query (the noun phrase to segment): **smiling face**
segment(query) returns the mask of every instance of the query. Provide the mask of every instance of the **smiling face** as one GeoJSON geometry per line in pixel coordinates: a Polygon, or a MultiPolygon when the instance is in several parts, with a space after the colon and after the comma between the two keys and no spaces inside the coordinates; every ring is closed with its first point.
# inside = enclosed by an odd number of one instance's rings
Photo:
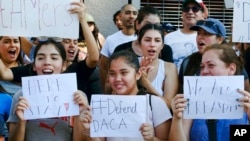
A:
{"type": "Polygon", "coordinates": [[[77,39],[72,39],[66,38],[60,43],[62,43],[65,49],[67,54],[67,58],[66,60],[71,62],[72,61],[74,60],[77,54],[78,50],[78,43],[77,39]]]}
{"type": "Polygon", "coordinates": [[[54,74],[58,74],[62,72],[65,68],[65,64],[60,54],[53,44],[44,44],[46,45],[42,45],[38,51],[36,56],[35,59],[34,63],[33,70],[37,72],[37,75],[54,74]]]}
{"type": "Polygon", "coordinates": [[[220,59],[221,52],[217,50],[212,49],[205,52],[202,57],[201,68],[201,75],[204,76],[221,76],[234,75],[234,74],[236,71],[236,65],[233,63],[232,63],[228,65],[220,59]]]}
{"type": "MultiPolygon", "coordinates": [[[[184,27],[187,27],[188,28],[195,25],[198,20],[200,20],[204,19],[205,15],[204,14],[201,10],[201,9],[197,11],[192,11],[194,10],[189,9],[189,11],[182,11],[182,19],[184,27]]],[[[190,3],[185,6],[187,7],[197,7],[199,6],[195,3],[190,3]]]]}
{"type": "Polygon", "coordinates": [[[5,64],[10,64],[16,62],[19,54],[20,52],[21,47],[20,46],[20,42],[19,37],[9,36],[1,36],[0,39],[0,57],[4,63],[5,64]]]}
{"type": "Polygon", "coordinates": [[[158,58],[159,55],[161,50],[162,50],[163,46],[163,41],[161,33],[158,30],[150,29],[146,31],[141,40],[140,43],[143,54],[143,56],[148,57],[148,58],[153,60],[158,58]]]}
{"type": "Polygon", "coordinates": [[[125,61],[124,57],[120,57],[111,61],[109,71],[108,79],[112,89],[114,90],[115,94],[122,95],[136,95],[138,91],[137,82],[139,79],[141,75],[139,72],[136,72],[135,68],[130,65],[125,61]]]}

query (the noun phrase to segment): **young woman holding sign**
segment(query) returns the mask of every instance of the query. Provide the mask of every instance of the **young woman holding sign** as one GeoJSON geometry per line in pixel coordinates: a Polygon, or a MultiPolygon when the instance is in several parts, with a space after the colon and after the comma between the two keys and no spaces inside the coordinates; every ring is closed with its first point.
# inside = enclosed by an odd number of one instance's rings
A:
{"type": "MultiPolygon", "coordinates": [[[[13,67],[22,66],[24,63],[21,53],[21,42],[20,37],[14,36],[0,36],[0,59],[3,65],[2,68],[8,68],[8,69],[13,67]]],[[[6,81],[0,81],[0,124],[1,122],[0,129],[0,139],[2,138],[7,140],[7,134],[8,132],[7,127],[5,123],[7,120],[9,116],[9,112],[13,95],[19,90],[21,89],[21,85],[12,82],[6,81]]]]}
{"type": "MultiPolygon", "coordinates": [[[[145,89],[141,88],[138,81],[142,75],[142,71],[146,71],[144,67],[140,68],[140,64],[136,55],[128,51],[121,51],[115,53],[110,57],[108,79],[111,86],[114,91],[114,95],[145,95],[149,98],[149,102],[147,106],[152,108],[147,108],[148,112],[147,119],[149,119],[148,123],[143,123],[140,128],[137,129],[141,131],[142,138],[121,138],[123,137],[117,138],[112,137],[100,138],[93,138],[89,137],[88,140],[94,139],[98,140],[115,141],[119,140],[120,141],[140,141],[149,140],[147,141],[154,140],[168,140],[168,137],[171,124],[171,114],[169,109],[162,98],[154,95],[148,95],[145,89]]],[[[92,120],[91,111],[89,105],[84,108],[86,109],[81,112],[80,119],[83,122],[84,132],[86,135],[90,135],[89,131],[90,123],[92,120]]]]}
{"type": "MultiPolygon", "coordinates": [[[[30,120],[28,121],[24,119],[24,110],[29,108],[29,103],[25,97],[22,97],[22,91],[20,91],[14,95],[11,107],[10,116],[8,120],[9,126],[10,135],[9,137],[9,141],[22,141],[45,140],[49,141],[62,140],[70,141],[74,140],[75,141],[79,140],[84,137],[81,133],[81,128],[78,121],[78,116],[73,117],[74,123],[72,127],[70,120],[70,117],[44,119],[30,120]]],[[[33,66],[34,71],[36,71],[37,75],[43,75],[58,74],[62,72],[66,67],[66,53],[62,45],[52,40],[48,40],[38,45],[35,50],[35,58],[33,66]]],[[[82,91],[77,91],[74,95],[74,99],[75,103],[79,104],[80,108],[86,99],[82,91]]]]}
{"type": "MultiPolygon", "coordinates": [[[[74,141],[80,141],[84,140],[81,127],[77,116],[73,116],[73,124],[71,124],[70,117],[32,120],[27,121],[23,118],[23,114],[24,110],[29,108],[28,102],[25,98],[21,96],[23,92],[19,92],[14,96],[9,119],[8,118],[10,135],[9,141],[25,141],[42,140],[53,141],[57,140],[74,141]]],[[[61,44],[51,40],[46,41],[42,42],[35,48],[34,55],[33,71],[38,75],[58,74],[63,72],[66,67],[66,53],[65,49],[61,44]]],[[[81,24],[88,26],[85,20],[85,8],[83,2],[72,2],[73,8],[69,10],[72,13],[78,13],[81,24]]],[[[82,91],[77,91],[74,95],[74,101],[81,107],[86,99],[82,91]]],[[[81,63],[93,68],[95,68],[96,63],[92,63],[92,57],[81,63]]],[[[98,59],[98,50],[97,46],[93,46],[92,47],[93,54],[97,54],[96,55],[98,59]],[[95,47],[97,48],[95,52],[95,47]]],[[[77,65],[71,67],[77,68],[77,72],[82,70],[77,65]]]]}
{"type": "MultiPolygon", "coordinates": [[[[206,119],[192,119],[194,120],[183,119],[183,113],[186,107],[187,107],[188,101],[183,94],[177,94],[173,100],[171,104],[173,112],[172,128],[170,134],[170,139],[177,141],[185,141],[189,140],[194,141],[207,141],[212,140],[213,137],[218,141],[229,141],[230,133],[230,125],[248,124],[248,120],[250,116],[250,93],[246,91],[242,90],[238,90],[239,94],[244,96],[240,99],[236,99],[236,101],[239,101],[239,106],[243,107],[245,112],[242,119],[224,119],[226,120],[220,119],[213,120],[214,124],[215,122],[214,130],[210,131],[208,126],[211,125],[206,119]],[[215,130],[215,137],[208,134],[215,130]]],[[[241,75],[242,70],[243,66],[235,52],[229,45],[225,44],[220,45],[216,44],[206,48],[203,53],[200,68],[201,66],[201,76],[222,76],[241,75]]]]}
{"type": "MultiPolygon", "coordinates": [[[[77,52],[77,39],[71,39],[65,38],[62,40],[60,40],[64,47],[65,48],[67,57],[66,58],[67,64],[67,68],[65,72],[76,73],[77,77],[77,81],[78,89],[87,92],[87,84],[89,84],[89,78],[93,73],[95,70],[99,60],[99,52],[98,47],[94,38],[90,30],[85,17],[85,13],[86,8],[84,4],[82,2],[80,3],[73,2],[73,4],[79,9],[74,9],[74,8],[70,11],[73,13],[71,14],[78,13],[79,20],[83,30],[82,33],[84,34],[86,42],[87,49],[89,54],[86,58],[85,60],[76,63],[73,61],[76,56],[77,52]]],[[[32,70],[32,64],[29,64],[25,66],[11,68],[11,69],[4,67],[4,66],[1,59],[0,62],[0,79],[3,80],[10,81],[21,82],[21,77],[36,75],[36,74],[37,73],[32,70]]],[[[89,93],[88,97],[89,99],[91,95],[89,93]]]]}

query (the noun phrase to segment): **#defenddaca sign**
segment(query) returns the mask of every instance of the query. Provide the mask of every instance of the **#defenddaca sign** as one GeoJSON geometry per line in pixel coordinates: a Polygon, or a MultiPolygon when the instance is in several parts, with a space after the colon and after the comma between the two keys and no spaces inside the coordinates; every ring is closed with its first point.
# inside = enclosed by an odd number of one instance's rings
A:
{"type": "Polygon", "coordinates": [[[124,96],[120,95],[92,95],[90,104],[91,104],[92,119],[90,130],[91,137],[136,137],[143,138],[139,129],[142,124],[146,122],[146,119],[149,106],[146,104],[148,101],[146,95],[138,95],[134,96],[128,95],[124,96]]]}

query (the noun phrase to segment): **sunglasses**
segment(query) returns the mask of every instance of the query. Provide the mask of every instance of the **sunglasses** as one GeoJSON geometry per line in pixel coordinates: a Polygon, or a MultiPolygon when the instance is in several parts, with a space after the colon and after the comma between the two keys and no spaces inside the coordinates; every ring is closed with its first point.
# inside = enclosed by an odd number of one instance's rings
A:
{"type": "Polygon", "coordinates": [[[190,10],[190,9],[195,13],[199,11],[200,9],[201,11],[201,7],[197,6],[190,7],[186,6],[187,7],[183,7],[182,10],[184,12],[189,12],[190,10]]]}

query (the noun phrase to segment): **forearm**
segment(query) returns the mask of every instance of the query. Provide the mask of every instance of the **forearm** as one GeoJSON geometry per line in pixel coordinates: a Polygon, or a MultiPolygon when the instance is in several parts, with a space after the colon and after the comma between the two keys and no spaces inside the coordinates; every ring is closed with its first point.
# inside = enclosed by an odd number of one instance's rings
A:
{"type": "Polygon", "coordinates": [[[11,70],[5,66],[5,65],[0,58],[0,80],[8,81],[12,81],[13,79],[13,74],[11,70]]]}
{"type": "Polygon", "coordinates": [[[85,134],[83,132],[83,128],[79,120],[79,116],[74,116],[73,119],[73,141],[83,141],[85,138],[85,134]]]}
{"type": "Polygon", "coordinates": [[[90,30],[88,25],[85,19],[84,18],[80,18],[80,22],[82,27],[83,32],[86,43],[87,48],[88,52],[87,62],[88,66],[92,68],[96,66],[99,60],[99,52],[98,48],[97,43],[91,31],[90,30]]]}
{"type": "Polygon", "coordinates": [[[15,127],[11,127],[11,124],[10,127],[10,133],[8,141],[24,141],[25,137],[25,131],[26,125],[26,121],[19,121],[16,125],[15,127]]]}
{"type": "Polygon", "coordinates": [[[26,37],[20,37],[21,41],[21,46],[24,53],[28,56],[30,55],[30,51],[33,45],[32,44],[26,37]]]}
{"type": "Polygon", "coordinates": [[[173,117],[171,126],[169,136],[169,141],[187,141],[187,137],[186,136],[183,128],[183,124],[182,119],[179,119],[175,117],[173,117]]]}

